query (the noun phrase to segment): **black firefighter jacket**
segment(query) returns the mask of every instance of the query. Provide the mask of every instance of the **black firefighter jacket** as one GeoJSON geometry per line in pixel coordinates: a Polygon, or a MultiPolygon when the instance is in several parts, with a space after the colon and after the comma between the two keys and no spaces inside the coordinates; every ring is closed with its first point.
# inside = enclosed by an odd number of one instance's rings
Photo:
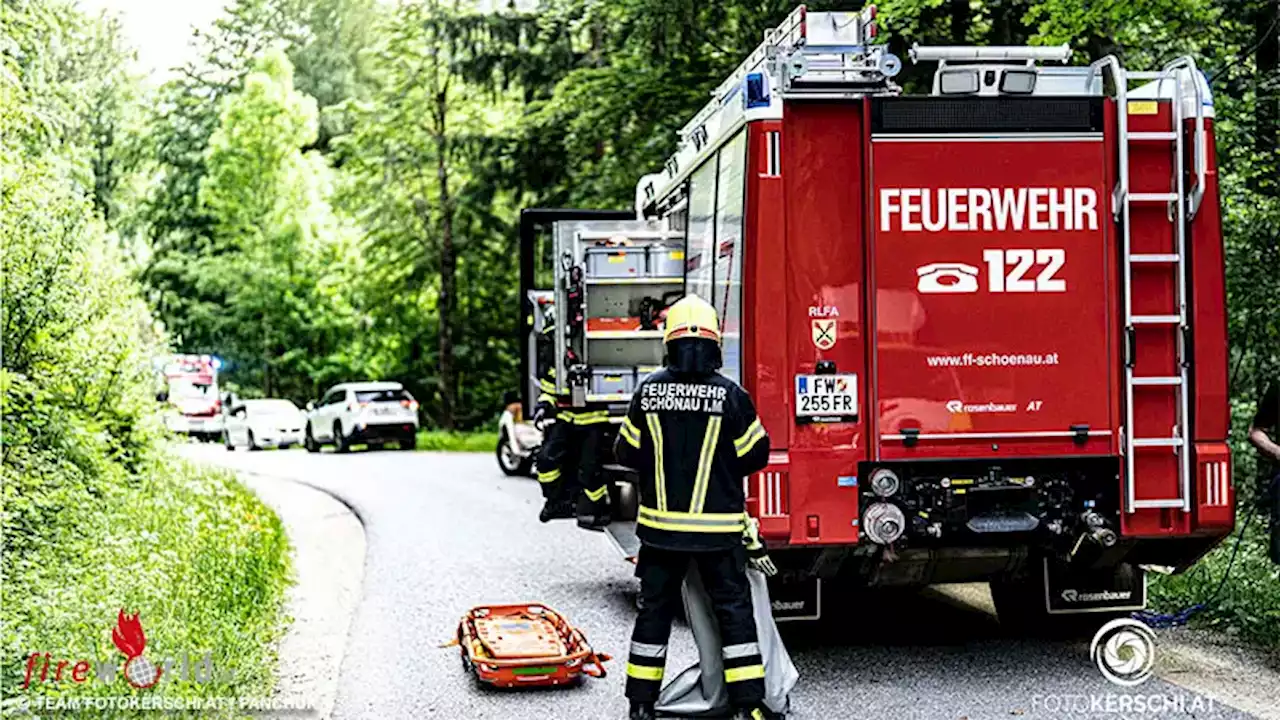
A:
{"type": "Polygon", "coordinates": [[[614,447],[620,463],[636,469],[640,476],[640,502],[637,535],[644,544],[666,549],[697,551],[729,549],[741,544],[745,518],[743,478],[766,467],[770,443],[747,392],[731,380],[717,373],[689,375],[676,373],[667,368],[650,375],[635,392],[614,447]]]}

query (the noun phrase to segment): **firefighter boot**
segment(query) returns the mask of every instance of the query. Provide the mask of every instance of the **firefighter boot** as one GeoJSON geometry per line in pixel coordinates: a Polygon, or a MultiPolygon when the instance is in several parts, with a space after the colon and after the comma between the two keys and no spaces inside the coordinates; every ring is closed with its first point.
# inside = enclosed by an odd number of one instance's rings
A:
{"type": "Polygon", "coordinates": [[[630,704],[629,720],[655,720],[656,714],[654,703],[634,701],[633,699],[630,704]]]}
{"type": "Polygon", "coordinates": [[[762,704],[759,706],[746,709],[741,709],[734,717],[735,720],[785,720],[785,714],[774,712],[762,704]]]}
{"type": "Polygon", "coordinates": [[[578,526],[585,529],[600,530],[610,524],[611,520],[607,492],[604,486],[593,492],[585,492],[579,496],[576,513],[578,526]]]}
{"type": "Polygon", "coordinates": [[[543,524],[554,520],[575,518],[576,514],[575,506],[571,501],[561,498],[547,498],[539,515],[539,519],[543,524]]]}

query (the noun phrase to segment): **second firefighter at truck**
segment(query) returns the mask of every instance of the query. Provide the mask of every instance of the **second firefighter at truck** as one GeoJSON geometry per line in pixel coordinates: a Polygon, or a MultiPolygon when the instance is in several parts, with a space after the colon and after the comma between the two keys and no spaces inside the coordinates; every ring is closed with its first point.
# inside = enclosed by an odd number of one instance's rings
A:
{"type": "MultiPolygon", "coordinates": [[[[774,717],[765,706],[764,664],[759,648],[746,569],[749,554],[743,536],[749,533],[742,478],[766,467],[770,442],[746,391],[717,371],[721,365],[720,330],[715,308],[693,295],[669,308],[664,335],[668,366],[650,376],[637,388],[614,447],[620,462],[640,472],[637,535],[642,543],[637,562],[642,602],[632,636],[627,667],[626,694],[631,704],[630,719],[652,719],[662,681],[672,620],[682,601],[681,584],[690,563],[696,564],[718,619],[728,696],[740,718],[774,717]]],[[[766,560],[759,542],[750,543],[757,560],[766,560]]]]}
{"type": "Polygon", "coordinates": [[[538,518],[543,522],[577,517],[580,526],[598,529],[609,524],[607,489],[603,475],[599,471],[599,458],[601,439],[608,422],[607,410],[586,409],[576,410],[570,406],[568,397],[557,395],[554,333],[556,328],[554,309],[548,305],[544,318],[544,327],[537,339],[537,371],[540,393],[533,417],[535,424],[542,428],[550,418],[556,421],[545,428],[543,441],[536,460],[537,475],[545,502],[538,518]]]}

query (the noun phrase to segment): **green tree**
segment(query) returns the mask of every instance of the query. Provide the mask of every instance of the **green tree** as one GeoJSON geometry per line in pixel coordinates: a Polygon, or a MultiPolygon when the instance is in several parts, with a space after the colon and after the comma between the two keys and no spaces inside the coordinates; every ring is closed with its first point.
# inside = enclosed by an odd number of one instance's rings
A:
{"type": "MultiPolygon", "coordinates": [[[[178,69],[178,76],[159,89],[150,119],[139,142],[141,173],[153,179],[145,198],[130,215],[130,230],[147,238],[148,260],[142,276],[151,302],[180,347],[191,352],[220,353],[236,342],[235,331],[220,320],[227,300],[225,282],[211,282],[207,258],[227,250],[199,193],[206,174],[206,149],[219,122],[223,99],[241,89],[246,75],[268,48],[279,47],[299,63],[298,89],[319,97],[319,110],[360,95],[364,79],[359,50],[368,42],[367,29],[380,10],[371,0],[235,0],[210,31],[198,33],[201,58],[178,69]]],[[[322,149],[327,148],[329,122],[308,143],[322,149]]]]}
{"type": "Polygon", "coordinates": [[[476,260],[495,227],[506,227],[493,221],[494,211],[507,211],[491,187],[478,187],[472,169],[490,146],[494,123],[511,104],[501,91],[485,95],[486,88],[468,82],[459,69],[483,54],[484,44],[460,36],[466,16],[455,9],[433,2],[401,5],[390,20],[372,57],[375,87],[368,102],[352,104],[346,111],[353,132],[337,140],[343,169],[348,181],[347,206],[358,216],[368,236],[371,271],[379,284],[400,299],[392,302],[407,338],[403,360],[407,368],[423,367],[427,354],[434,354],[430,412],[439,426],[452,430],[460,417],[458,342],[488,342],[463,325],[458,314],[460,295],[478,292],[476,272],[467,288],[459,288],[459,267],[469,252],[476,260]],[[434,325],[435,345],[430,348],[421,330],[434,325]]]}
{"type": "Polygon", "coordinates": [[[225,298],[222,321],[223,351],[242,382],[249,381],[269,397],[284,393],[305,396],[311,393],[309,378],[299,377],[294,366],[306,356],[324,358],[327,349],[312,337],[314,319],[325,314],[346,317],[350,308],[330,297],[323,303],[317,294],[329,266],[324,260],[343,250],[350,231],[334,213],[329,201],[333,178],[326,161],[316,151],[302,152],[316,140],[318,115],[315,100],[294,89],[291,64],[281,50],[268,51],[245,80],[243,90],[228,96],[206,155],[207,173],[199,189],[202,207],[209,217],[214,251],[202,259],[210,283],[222,284],[216,293],[225,298]]]}

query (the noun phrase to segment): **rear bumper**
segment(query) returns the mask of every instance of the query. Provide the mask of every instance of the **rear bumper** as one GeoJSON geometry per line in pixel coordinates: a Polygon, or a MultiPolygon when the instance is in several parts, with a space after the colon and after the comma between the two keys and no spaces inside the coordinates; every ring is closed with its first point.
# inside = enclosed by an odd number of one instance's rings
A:
{"type": "Polygon", "coordinates": [[[1091,561],[1110,565],[1124,561],[1181,568],[1189,566],[1231,532],[1234,502],[1225,447],[1197,445],[1188,509],[1126,511],[1121,458],[1114,456],[895,461],[871,463],[842,458],[836,453],[821,454],[774,452],[769,467],[747,480],[748,510],[760,520],[762,534],[774,548],[825,550],[874,555],[880,548],[871,525],[890,514],[902,533],[889,542],[898,558],[918,551],[932,562],[961,562],[977,550],[984,557],[991,553],[1017,563],[1027,554],[1086,557],[1091,561]],[[872,476],[880,469],[891,469],[899,479],[899,488],[885,497],[872,490],[872,476]],[[1135,522],[1151,511],[1160,516],[1150,527],[1135,522]]]}
{"type": "Polygon", "coordinates": [[[346,437],[351,442],[370,441],[394,441],[417,434],[417,424],[409,423],[386,423],[368,424],[362,423],[354,426],[351,433],[346,437]]]}
{"type": "Polygon", "coordinates": [[[165,417],[165,425],[172,432],[191,434],[220,434],[224,428],[223,418],[219,415],[201,417],[172,414],[165,417]]]}
{"type": "Polygon", "coordinates": [[[300,428],[299,430],[254,431],[254,442],[260,446],[273,447],[289,446],[301,444],[303,440],[303,433],[300,428]]]}

